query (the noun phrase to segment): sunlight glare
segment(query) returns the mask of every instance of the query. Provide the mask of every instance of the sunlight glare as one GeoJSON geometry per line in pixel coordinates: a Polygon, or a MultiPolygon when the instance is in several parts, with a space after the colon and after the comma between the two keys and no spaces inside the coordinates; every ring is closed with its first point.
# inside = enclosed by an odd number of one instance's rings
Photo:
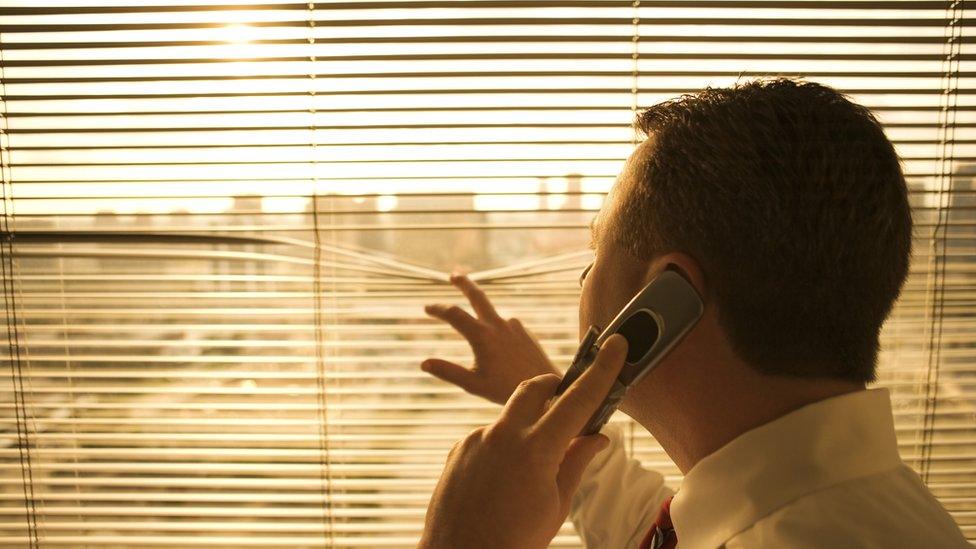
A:
{"type": "Polygon", "coordinates": [[[256,30],[254,27],[244,24],[230,24],[217,28],[219,40],[227,42],[227,44],[216,47],[220,57],[232,59],[258,58],[261,54],[261,46],[252,42],[255,38],[256,30]]]}
{"type": "Polygon", "coordinates": [[[376,209],[381,212],[388,212],[394,210],[397,206],[399,201],[397,196],[391,195],[381,195],[378,199],[376,209]]]}
{"type": "Polygon", "coordinates": [[[252,34],[252,27],[244,24],[232,24],[221,27],[220,34],[222,40],[232,43],[242,44],[250,42],[252,34]]]}

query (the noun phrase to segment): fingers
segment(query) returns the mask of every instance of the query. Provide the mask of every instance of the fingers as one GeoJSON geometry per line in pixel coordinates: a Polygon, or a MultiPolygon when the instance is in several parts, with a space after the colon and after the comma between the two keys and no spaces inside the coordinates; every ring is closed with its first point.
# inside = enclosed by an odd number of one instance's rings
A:
{"type": "Polygon", "coordinates": [[[560,376],[553,374],[545,374],[531,378],[520,383],[506,403],[501,415],[500,421],[512,424],[517,427],[529,426],[535,423],[545,411],[547,402],[553,394],[560,381],[560,376]]]}
{"type": "Polygon", "coordinates": [[[606,340],[592,365],[588,368],[552,406],[541,419],[539,427],[540,433],[553,437],[555,443],[567,443],[577,435],[606,397],[622,367],[627,351],[627,342],[623,336],[616,334],[606,340]]]}
{"type": "Polygon", "coordinates": [[[440,379],[457,386],[471,393],[474,373],[470,370],[461,365],[446,360],[430,358],[421,363],[421,369],[426,372],[440,379]]]}
{"type": "Polygon", "coordinates": [[[478,285],[465,275],[451,275],[450,282],[462,292],[469,301],[479,318],[488,321],[498,321],[500,318],[493,305],[485,293],[478,285]]]}
{"type": "Polygon", "coordinates": [[[608,446],[609,440],[605,435],[597,434],[585,437],[578,437],[571,442],[560,466],[556,481],[564,514],[568,513],[571,499],[577,488],[587,466],[597,454],[608,446]]]}
{"type": "Polygon", "coordinates": [[[446,322],[472,343],[478,337],[487,323],[494,324],[503,322],[488,297],[478,286],[465,275],[451,275],[451,283],[463,293],[470,303],[478,318],[474,317],[458,306],[450,306],[438,304],[425,306],[425,313],[446,322]]]}
{"type": "Polygon", "coordinates": [[[437,304],[425,306],[425,311],[428,315],[448,323],[450,325],[463,336],[470,341],[478,336],[481,326],[480,322],[458,306],[451,306],[437,304]]]}

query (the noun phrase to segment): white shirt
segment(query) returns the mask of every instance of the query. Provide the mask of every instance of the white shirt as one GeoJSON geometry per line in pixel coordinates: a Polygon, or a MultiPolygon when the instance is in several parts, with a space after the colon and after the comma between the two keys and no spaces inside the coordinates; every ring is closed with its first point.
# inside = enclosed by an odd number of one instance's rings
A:
{"type": "MultiPolygon", "coordinates": [[[[872,389],[839,396],[811,404],[745,433],[696,464],[685,477],[671,504],[671,516],[681,549],[742,548],[899,548],[970,548],[955,522],[898,454],[888,389],[872,389]]],[[[604,431],[611,439],[611,446],[597,456],[587,470],[572,504],[570,517],[588,548],[637,548],[651,526],[663,500],[673,494],[659,473],[646,470],[624,454],[620,430],[609,428],[604,431]]]]}

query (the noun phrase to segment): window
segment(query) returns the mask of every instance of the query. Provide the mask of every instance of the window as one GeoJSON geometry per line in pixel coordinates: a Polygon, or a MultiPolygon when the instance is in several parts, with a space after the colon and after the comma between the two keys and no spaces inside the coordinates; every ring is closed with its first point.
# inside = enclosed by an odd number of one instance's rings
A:
{"type": "MultiPolygon", "coordinates": [[[[417,366],[427,356],[467,359],[466,344],[422,313],[425,302],[460,302],[444,280],[454,266],[474,271],[506,315],[521,317],[561,365],[576,347],[577,274],[588,262],[586,226],[636,141],[630,125],[636,109],[702,87],[765,74],[800,75],[839,88],[877,112],[904,160],[917,222],[913,273],[885,330],[880,383],[892,389],[901,453],[976,541],[976,143],[976,81],[969,69],[974,56],[962,2],[760,1],[364,1],[305,3],[96,2],[10,0],[0,10],[0,51],[2,55],[3,301],[8,342],[0,385],[0,543],[8,545],[150,545],[411,546],[418,535],[430,493],[452,441],[495,416],[496,408],[424,375],[417,366]]],[[[654,441],[629,428],[629,450],[677,484],[679,474],[654,441]]],[[[568,524],[553,545],[579,545],[568,524]]]]}

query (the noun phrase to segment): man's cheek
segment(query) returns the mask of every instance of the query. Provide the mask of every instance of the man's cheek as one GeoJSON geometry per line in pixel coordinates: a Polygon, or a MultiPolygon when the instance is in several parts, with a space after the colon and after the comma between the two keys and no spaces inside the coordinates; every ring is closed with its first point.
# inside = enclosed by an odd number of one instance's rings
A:
{"type": "Polygon", "coordinates": [[[584,331],[584,327],[586,324],[586,319],[585,306],[581,301],[578,318],[578,339],[581,340],[583,336],[584,331]]]}
{"type": "Polygon", "coordinates": [[[578,336],[581,340],[587,328],[588,328],[589,310],[589,301],[585,285],[580,300],[578,314],[578,336]]]}

